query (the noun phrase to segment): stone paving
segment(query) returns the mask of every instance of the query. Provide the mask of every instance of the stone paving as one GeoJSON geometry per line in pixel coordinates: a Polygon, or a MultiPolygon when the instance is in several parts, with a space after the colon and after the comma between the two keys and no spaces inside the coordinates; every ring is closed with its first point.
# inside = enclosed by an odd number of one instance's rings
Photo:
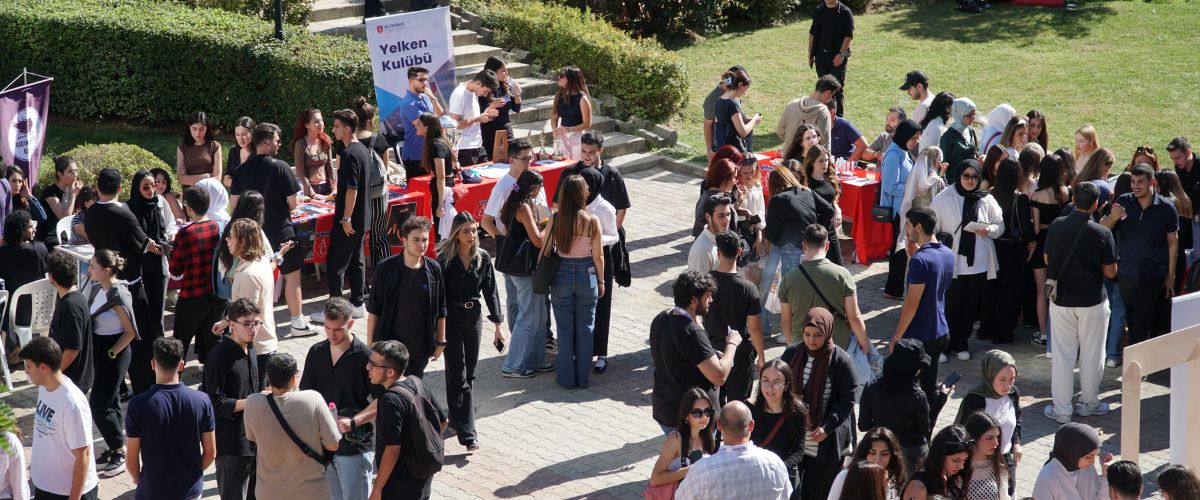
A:
{"type": "MultiPolygon", "coordinates": [[[[555,384],[551,373],[531,379],[508,379],[499,377],[500,358],[488,342],[484,342],[476,380],[477,423],[482,449],[471,455],[452,438],[447,441],[445,469],[436,476],[433,489],[435,498],[639,498],[661,445],[661,431],[649,414],[652,379],[651,358],[647,343],[649,322],[654,315],[670,306],[669,283],[685,268],[694,200],[700,179],[653,169],[626,176],[633,204],[626,220],[634,276],[633,287],[615,289],[609,367],[604,375],[593,375],[588,390],[564,390],[555,384]]],[[[1018,332],[1018,341],[1006,347],[1020,361],[1018,384],[1023,394],[1024,458],[1018,470],[1018,498],[1029,497],[1036,476],[1051,449],[1056,423],[1041,416],[1050,394],[1050,363],[1040,346],[1030,345],[1028,332],[1018,332]]],[[[1142,469],[1148,474],[1147,495],[1157,490],[1153,477],[1167,464],[1168,378],[1165,372],[1152,375],[1143,385],[1142,469]]],[[[879,345],[893,331],[901,304],[880,295],[887,263],[877,263],[869,267],[851,264],[870,336],[879,345]]],[[[1118,369],[1105,369],[1101,398],[1115,407],[1108,416],[1079,419],[1101,430],[1105,451],[1118,453],[1120,373],[1118,369]]],[[[16,411],[28,445],[37,390],[29,385],[22,371],[14,372],[15,391],[4,398],[16,411]]],[[[991,344],[972,340],[971,349],[977,360],[964,362],[953,359],[940,370],[962,372],[962,393],[980,378],[978,355],[991,348],[991,344]]],[[[134,485],[128,473],[101,481],[100,499],[132,498],[134,485]]],[[[302,361],[309,346],[323,337],[283,338],[279,348],[302,361]]],[[[325,287],[306,277],[306,313],[320,309],[325,287]]],[[[444,395],[443,361],[429,364],[427,381],[437,394],[444,395]]],[[[956,413],[961,394],[954,395],[942,413],[938,428],[948,425],[956,413]]],[[[205,476],[205,498],[217,498],[213,468],[205,476]]],[[[185,373],[185,381],[195,388],[200,378],[194,360],[185,373]]],[[[784,346],[768,342],[768,357],[780,356],[784,346]]],[[[276,307],[277,323],[286,324],[286,306],[276,307]]],[[[364,339],[365,322],[358,323],[353,330],[364,339]]],[[[96,432],[97,453],[104,447],[96,432]]]]}

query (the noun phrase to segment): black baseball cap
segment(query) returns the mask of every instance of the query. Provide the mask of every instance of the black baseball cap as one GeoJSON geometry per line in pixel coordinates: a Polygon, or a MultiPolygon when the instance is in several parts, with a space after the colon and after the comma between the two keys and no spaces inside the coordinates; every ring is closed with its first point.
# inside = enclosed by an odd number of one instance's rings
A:
{"type": "Polygon", "coordinates": [[[916,70],[909,72],[906,76],[905,83],[899,88],[906,91],[913,86],[917,84],[921,84],[928,87],[928,78],[921,70],[916,70]]]}

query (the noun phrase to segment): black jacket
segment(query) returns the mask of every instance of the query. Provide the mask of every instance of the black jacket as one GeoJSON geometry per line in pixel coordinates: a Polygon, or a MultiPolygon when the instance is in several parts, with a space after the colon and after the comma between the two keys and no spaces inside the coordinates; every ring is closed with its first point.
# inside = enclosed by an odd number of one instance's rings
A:
{"type": "Polygon", "coordinates": [[[835,212],[831,204],[811,190],[807,189],[794,188],[772,195],[768,203],[766,225],[762,235],[774,245],[780,246],[788,242],[800,247],[803,237],[803,230],[812,224],[819,224],[831,230],[835,212]]]}
{"type": "MultiPolygon", "coordinates": [[[[111,203],[97,203],[85,211],[84,225],[90,241],[96,251],[107,249],[115,251],[127,261],[123,270],[118,276],[121,280],[132,281],[141,277],[143,255],[148,247],[148,238],[133,214],[127,207],[111,203]]],[[[159,258],[156,254],[152,258],[159,258]]]]}
{"type": "MultiPolygon", "coordinates": [[[[824,416],[820,424],[829,437],[820,443],[815,461],[819,463],[827,463],[849,454],[856,444],[853,428],[853,407],[855,403],[855,393],[859,384],[852,360],[847,352],[834,344],[834,352],[827,372],[831,386],[831,394],[829,402],[824,406],[824,416]]],[[[793,371],[793,387],[801,392],[804,367],[797,363],[801,350],[806,348],[801,343],[786,349],[780,359],[788,363],[793,371]]]]}
{"type": "Polygon", "coordinates": [[[885,427],[893,431],[902,446],[906,448],[928,445],[931,432],[930,406],[924,393],[915,383],[910,386],[886,378],[882,378],[866,386],[860,401],[858,428],[864,432],[875,427],[885,427]]]}
{"type": "MultiPolygon", "coordinates": [[[[395,304],[407,297],[399,297],[399,287],[404,265],[404,254],[400,253],[380,261],[373,274],[373,292],[367,304],[368,312],[379,316],[371,339],[375,340],[405,338],[402,332],[393,332],[389,331],[394,325],[396,309],[395,304]]],[[[421,348],[420,355],[430,355],[434,351],[437,319],[446,318],[447,310],[442,267],[437,261],[427,256],[421,256],[424,260],[422,268],[425,272],[430,294],[429,310],[430,314],[427,319],[425,345],[415,346],[407,346],[414,359],[418,354],[417,347],[421,348]]]]}

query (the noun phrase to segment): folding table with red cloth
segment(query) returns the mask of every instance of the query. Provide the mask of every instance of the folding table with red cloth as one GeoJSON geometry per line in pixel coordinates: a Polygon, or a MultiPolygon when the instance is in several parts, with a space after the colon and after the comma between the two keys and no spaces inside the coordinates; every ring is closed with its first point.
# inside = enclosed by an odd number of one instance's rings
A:
{"type": "MultiPolygon", "coordinates": [[[[880,189],[879,172],[856,168],[853,171],[854,178],[840,178],[841,194],[838,200],[844,220],[851,222],[851,236],[854,240],[856,261],[865,264],[873,260],[885,258],[895,242],[892,237],[891,225],[875,221],[871,216],[872,208],[878,198],[880,189]]],[[[781,157],[776,150],[756,154],[760,169],[764,197],[769,200],[768,179],[769,174],[775,167],[773,162],[781,157]]]]}
{"type": "MultiPolygon", "coordinates": [[[[301,247],[292,251],[305,251],[305,263],[324,263],[327,258],[330,231],[334,229],[334,205],[331,201],[310,200],[298,204],[291,217],[301,247]]],[[[418,191],[407,191],[398,186],[390,186],[388,194],[388,216],[393,218],[392,211],[399,210],[428,217],[430,213],[428,203],[425,199],[426,194],[418,191]]],[[[369,239],[364,239],[365,252],[369,254],[369,239]]]]}

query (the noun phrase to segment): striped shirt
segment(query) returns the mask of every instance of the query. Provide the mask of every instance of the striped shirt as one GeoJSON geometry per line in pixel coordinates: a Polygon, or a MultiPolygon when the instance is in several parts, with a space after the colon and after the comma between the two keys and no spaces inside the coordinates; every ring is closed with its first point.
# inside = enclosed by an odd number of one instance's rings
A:
{"type": "MultiPolygon", "coordinates": [[[[820,443],[811,439],[805,439],[805,455],[811,457],[817,457],[820,443]]],[[[827,375],[825,382],[825,386],[822,398],[822,407],[828,411],[828,407],[832,392],[831,383],[827,375]]],[[[803,371],[803,382],[801,388],[807,385],[815,358],[809,356],[803,371]]]]}

